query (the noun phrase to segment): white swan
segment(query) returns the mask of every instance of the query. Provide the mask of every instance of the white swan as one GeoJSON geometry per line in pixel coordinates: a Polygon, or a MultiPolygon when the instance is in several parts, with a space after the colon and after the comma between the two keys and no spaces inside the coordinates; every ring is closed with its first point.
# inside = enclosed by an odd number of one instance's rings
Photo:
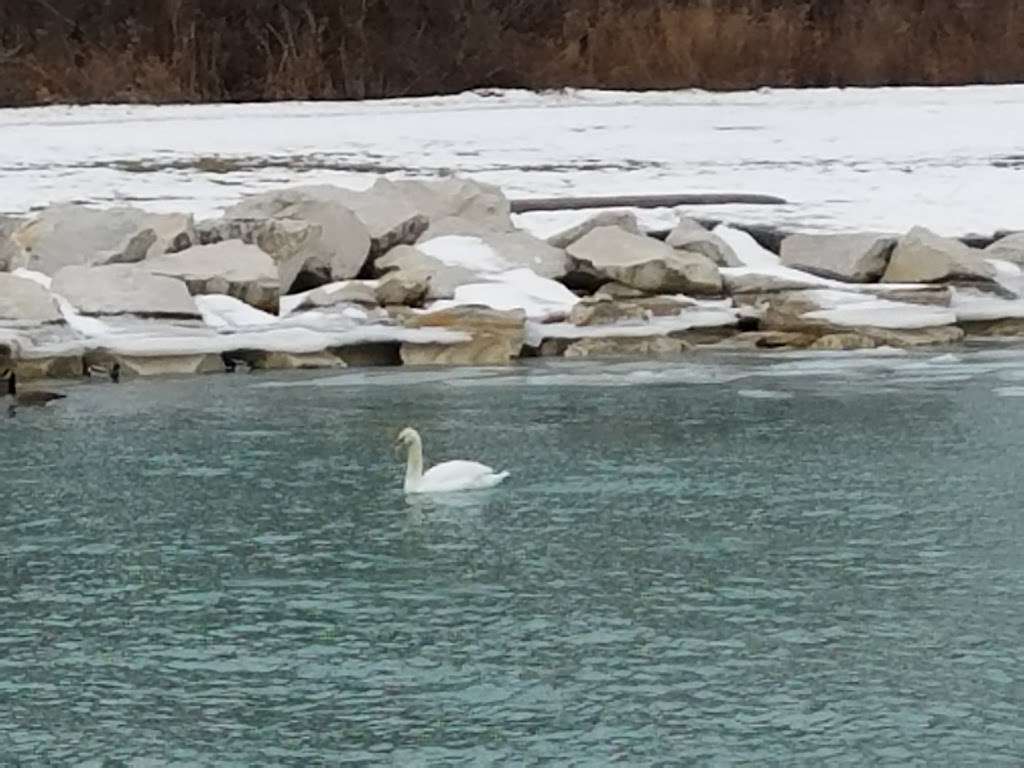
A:
{"type": "Polygon", "coordinates": [[[479,462],[459,460],[446,462],[436,465],[424,473],[423,468],[423,453],[421,437],[415,429],[408,427],[399,432],[395,445],[396,449],[404,446],[407,451],[407,464],[403,490],[408,494],[423,493],[439,493],[490,488],[499,484],[508,476],[508,472],[496,472],[490,467],[479,462]]]}

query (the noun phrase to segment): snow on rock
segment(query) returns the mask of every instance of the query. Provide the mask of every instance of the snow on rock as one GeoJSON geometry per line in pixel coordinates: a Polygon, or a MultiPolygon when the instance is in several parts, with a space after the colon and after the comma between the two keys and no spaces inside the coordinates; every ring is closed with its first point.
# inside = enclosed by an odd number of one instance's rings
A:
{"type": "Polygon", "coordinates": [[[672,333],[705,328],[716,328],[735,325],[739,316],[736,310],[720,306],[683,307],[677,315],[654,317],[642,322],[630,321],[598,325],[578,326],[570,322],[548,323],[528,321],[526,328],[526,344],[537,348],[547,339],[616,338],[666,336],[672,333]]]}
{"type": "Polygon", "coordinates": [[[38,284],[49,290],[52,284],[52,277],[40,272],[23,268],[17,268],[12,273],[14,276],[33,281],[38,284]]]}
{"type": "Polygon", "coordinates": [[[1013,262],[998,258],[988,258],[984,259],[996,270],[997,279],[1001,277],[1007,278],[1020,278],[1024,273],[1020,265],[1013,262]]]}
{"type": "Polygon", "coordinates": [[[1006,299],[987,292],[969,289],[954,289],[950,308],[955,312],[958,322],[982,322],[1014,318],[1024,318],[1024,299],[1006,299]]]}
{"type": "Polygon", "coordinates": [[[279,318],[252,306],[233,297],[225,295],[203,295],[194,297],[205,324],[212,329],[219,331],[237,330],[243,328],[271,326],[278,322],[279,318]]]}
{"type": "Polygon", "coordinates": [[[529,319],[543,322],[552,319],[563,319],[580,299],[560,283],[540,276],[526,268],[510,270],[490,275],[488,281],[459,286],[454,290],[454,299],[438,301],[430,305],[429,311],[467,305],[477,305],[503,311],[522,309],[529,319]]]}
{"type": "Polygon", "coordinates": [[[450,267],[461,267],[480,274],[495,273],[510,269],[513,265],[502,259],[494,249],[479,237],[460,235],[445,235],[418,244],[417,249],[450,267]]]}
{"type": "Polygon", "coordinates": [[[53,295],[68,326],[81,338],[99,337],[111,333],[112,329],[106,322],[93,317],[88,317],[79,313],[67,299],[57,293],[53,295]]]}
{"type": "Polygon", "coordinates": [[[1024,265],[1024,232],[1015,232],[1001,238],[990,245],[984,251],[984,257],[1010,262],[1019,265],[1024,265]]]}
{"type": "Polygon", "coordinates": [[[803,319],[820,320],[836,326],[855,327],[868,327],[898,330],[910,330],[955,324],[958,316],[953,310],[938,306],[898,302],[855,293],[825,290],[806,291],[805,298],[824,308],[802,314],[803,319]]]}
{"type": "Polygon", "coordinates": [[[731,248],[735,256],[744,267],[755,268],[767,268],[776,267],[781,264],[780,257],[757,243],[751,235],[745,232],[726,225],[718,225],[713,229],[713,233],[731,248]]]}

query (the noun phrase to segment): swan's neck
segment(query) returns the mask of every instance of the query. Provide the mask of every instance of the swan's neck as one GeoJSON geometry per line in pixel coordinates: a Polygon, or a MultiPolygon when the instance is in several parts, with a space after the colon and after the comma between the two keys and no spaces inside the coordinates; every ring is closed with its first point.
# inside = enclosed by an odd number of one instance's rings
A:
{"type": "Polygon", "coordinates": [[[405,483],[405,490],[408,491],[416,488],[419,484],[423,475],[423,453],[421,441],[417,439],[412,442],[408,449],[405,483]]]}

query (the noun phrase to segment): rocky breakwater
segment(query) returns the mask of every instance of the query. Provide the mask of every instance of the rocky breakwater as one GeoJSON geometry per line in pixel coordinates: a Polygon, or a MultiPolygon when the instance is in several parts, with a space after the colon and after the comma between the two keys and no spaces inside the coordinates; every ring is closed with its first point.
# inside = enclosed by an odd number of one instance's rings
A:
{"type": "Polygon", "coordinates": [[[724,225],[709,229],[686,217],[663,239],[644,234],[629,211],[605,211],[545,240],[515,226],[508,199],[495,187],[457,178],[429,182],[380,180],[364,192],[319,185],[288,188],[245,197],[218,219],[197,222],[188,214],[154,214],[131,208],[98,209],[58,204],[28,219],[0,218],[0,358],[26,376],[77,376],[92,362],[120,361],[125,375],[186,374],[249,368],[339,367],[349,365],[504,365],[528,356],[613,357],[680,356],[698,350],[833,350],[954,344],[970,337],[1017,336],[1024,332],[1024,238],[1010,234],[981,250],[917,227],[905,233],[795,234],[782,238],[777,253],[765,249],[746,233],[724,225]]]}

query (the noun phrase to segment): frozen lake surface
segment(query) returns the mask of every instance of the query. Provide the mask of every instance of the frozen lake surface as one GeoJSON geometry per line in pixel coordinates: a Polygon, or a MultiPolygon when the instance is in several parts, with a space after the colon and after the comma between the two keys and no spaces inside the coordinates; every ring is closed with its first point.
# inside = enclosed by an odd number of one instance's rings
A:
{"type": "MultiPolygon", "coordinates": [[[[695,213],[726,216],[739,222],[766,222],[813,230],[877,229],[901,232],[918,223],[950,235],[1020,227],[1024,188],[1024,85],[954,88],[779,90],[718,94],[697,91],[636,93],[577,91],[541,94],[518,91],[473,92],[456,96],[356,103],[287,103],[247,105],[54,107],[0,111],[0,212],[18,213],[62,199],[104,204],[131,203],[155,210],[183,210],[211,216],[243,194],[288,184],[329,183],[365,188],[376,175],[432,178],[452,172],[503,185],[510,197],[693,192],[755,192],[782,196],[792,203],[782,207],[731,206],[690,209],[695,213]]],[[[573,215],[529,214],[522,222],[542,234],[557,228],[573,215]]],[[[649,224],[671,223],[671,211],[646,213],[649,224]]]]}

